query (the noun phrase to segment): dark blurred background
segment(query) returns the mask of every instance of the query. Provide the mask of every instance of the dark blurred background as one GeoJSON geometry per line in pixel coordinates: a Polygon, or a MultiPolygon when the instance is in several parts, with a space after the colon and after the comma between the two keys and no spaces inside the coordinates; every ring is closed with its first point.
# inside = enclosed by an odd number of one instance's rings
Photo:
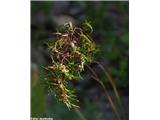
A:
{"type": "MultiPolygon", "coordinates": [[[[103,64],[112,76],[116,84],[121,97],[121,100],[124,107],[126,119],[128,119],[129,113],[129,47],[129,1],[102,1],[89,1],[91,2],[83,1],[71,1],[73,2],[65,1],[56,1],[52,2],[32,1],[31,4],[31,74],[31,117],[52,117],[56,120],[80,120],[79,116],[75,113],[74,109],[69,111],[67,107],[63,104],[56,101],[53,94],[47,95],[47,91],[43,83],[44,75],[44,71],[42,66],[47,66],[50,64],[50,60],[48,50],[46,46],[44,45],[44,41],[50,40],[54,39],[51,33],[57,31],[58,26],[66,22],[71,21],[76,25],[80,25],[83,21],[87,20],[91,21],[91,23],[93,30],[92,38],[100,48],[100,51],[97,55],[96,60],[103,64]]],[[[87,120],[116,120],[115,115],[106,99],[103,91],[96,81],[91,79],[87,71],[81,73],[85,80],[78,80],[73,84],[77,90],[77,95],[80,100],[81,112],[83,113],[87,120]]],[[[91,64],[106,86],[114,101],[115,96],[104,74],[97,65],[91,64]]]]}

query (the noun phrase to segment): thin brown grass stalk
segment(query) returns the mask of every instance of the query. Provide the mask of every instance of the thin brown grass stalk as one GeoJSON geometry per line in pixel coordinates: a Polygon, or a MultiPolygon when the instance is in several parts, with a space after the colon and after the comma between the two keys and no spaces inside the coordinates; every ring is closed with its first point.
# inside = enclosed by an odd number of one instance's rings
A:
{"type": "Polygon", "coordinates": [[[96,62],[105,74],[106,77],[109,82],[110,83],[113,90],[117,99],[118,103],[120,107],[121,114],[124,115],[121,117],[125,118],[123,105],[122,104],[118,90],[114,81],[112,77],[106,69],[98,62],[96,62]]]}
{"type": "Polygon", "coordinates": [[[120,116],[116,108],[115,104],[114,104],[112,99],[110,95],[109,94],[109,93],[104,84],[99,78],[97,74],[95,72],[90,66],[86,64],[85,66],[91,71],[93,75],[91,77],[98,82],[103,89],[106,97],[109,102],[110,103],[112,108],[116,115],[118,119],[119,120],[121,120],[120,116]]]}
{"type": "Polygon", "coordinates": [[[121,103],[120,98],[120,96],[118,92],[117,88],[111,76],[107,70],[105,70],[105,68],[98,62],[96,62],[103,71],[105,74],[105,75],[112,87],[117,99],[119,103],[121,103]]]}

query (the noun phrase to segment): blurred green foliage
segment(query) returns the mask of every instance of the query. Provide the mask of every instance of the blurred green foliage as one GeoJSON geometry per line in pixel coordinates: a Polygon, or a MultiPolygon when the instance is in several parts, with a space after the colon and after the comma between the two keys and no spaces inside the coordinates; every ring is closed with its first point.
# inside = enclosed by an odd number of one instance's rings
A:
{"type": "Polygon", "coordinates": [[[48,14],[52,11],[50,11],[52,6],[53,6],[53,2],[51,1],[43,2],[45,1],[37,1],[39,2],[35,1],[32,1],[31,4],[31,12],[32,16],[35,12],[43,12],[46,17],[48,16],[46,15],[50,15],[48,14]]]}
{"type": "Polygon", "coordinates": [[[34,117],[44,117],[46,110],[45,112],[46,108],[46,96],[44,92],[44,88],[40,82],[38,81],[39,82],[35,84],[37,85],[32,85],[31,88],[31,116],[34,117]]]}

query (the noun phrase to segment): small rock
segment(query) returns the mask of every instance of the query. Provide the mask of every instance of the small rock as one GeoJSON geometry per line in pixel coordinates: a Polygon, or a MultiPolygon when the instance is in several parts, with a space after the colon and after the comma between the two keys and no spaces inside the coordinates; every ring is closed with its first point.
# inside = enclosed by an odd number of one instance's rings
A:
{"type": "Polygon", "coordinates": [[[57,15],[59,16],[55,16],[54,15],[53,20],[56,24],[57,26],[58,24],[58,26],[63,24],[69,21],[71,21],[74,25],[75,23],[74,17],[73,19],[71,16],[65,15],[57,15]]]}

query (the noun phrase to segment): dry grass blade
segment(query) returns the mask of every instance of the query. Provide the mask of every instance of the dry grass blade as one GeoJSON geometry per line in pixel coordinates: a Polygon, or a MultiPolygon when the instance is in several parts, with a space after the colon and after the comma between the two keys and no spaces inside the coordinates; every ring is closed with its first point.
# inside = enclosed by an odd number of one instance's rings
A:
{"type": "Polygon", "coordinates": [[[120,111],[123,118],[125,118],[124,110],[120,97],[118,90],[114,81],[112,78],[112,77],[106,69],[98,62],[96,62],[103,71],[104,72],[107,79],[111,85],[111,87],[112,87],[116,97],[121,110],[120,111]]]}
{"type": "Polygon", "coordinates": [[[114,104],[112,99],[107,90],[105,86],[101,80],[99,78],[92,68],[88,65],[86,64],[85,66],[92,72],[93,76],[91,76],[92,78],[98,82],[103,89],[105,93],[105,95],[107,99],[111,105],[112,108],[116,115],[118,119],[119,120],[121,120],[120,116],[116,108],[115,104],[114,104]]]}

